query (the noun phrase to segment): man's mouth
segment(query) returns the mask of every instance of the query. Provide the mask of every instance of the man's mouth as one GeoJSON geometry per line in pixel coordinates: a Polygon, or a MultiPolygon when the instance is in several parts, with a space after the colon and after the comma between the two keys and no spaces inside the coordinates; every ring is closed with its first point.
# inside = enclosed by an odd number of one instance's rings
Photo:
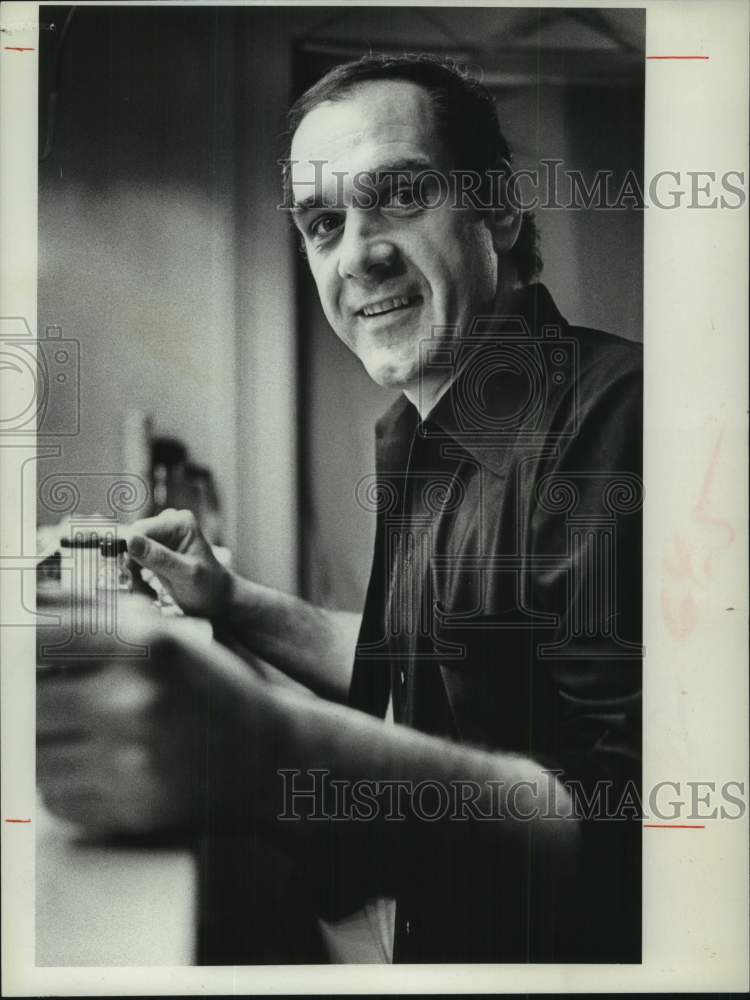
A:
{"type": "Polygon", "coordinates": [[[421,296],[396,296],[368,304],[360,309],[357,314],[364,317],[369,318],[374,317],[408,308],[416,304],[421,300],[421,296]]]}

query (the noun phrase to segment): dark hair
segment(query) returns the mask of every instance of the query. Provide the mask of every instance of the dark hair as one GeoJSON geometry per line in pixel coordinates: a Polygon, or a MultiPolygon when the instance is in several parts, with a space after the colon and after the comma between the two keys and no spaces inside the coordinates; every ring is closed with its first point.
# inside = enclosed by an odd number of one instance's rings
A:
{"type": "MultiPolygon", "coordinates": [[[[499,125],[494,99],[486,87],[459,67],[453,60],[426,54],[396,56],[369,54],[358,60],[336,66],[299,97],[288,111],[288,146],[303,118],[321,103],[342,99],[358,86],[367,82],[390,80],[411,82],[423,88],[431,99],[436,128],[457,169],[474,171],[483,179],[489,171],[508,172],[512,161],[511,151],[499,125]]],[[[538,233],[533,215],[526,213],[515,245],[510,254],[521,282],[527,284],[541,271],[542,263],[538,248],[538,233]]],[[[288,184],[288,154],[285,160],[284,181],[288,184]]]]}

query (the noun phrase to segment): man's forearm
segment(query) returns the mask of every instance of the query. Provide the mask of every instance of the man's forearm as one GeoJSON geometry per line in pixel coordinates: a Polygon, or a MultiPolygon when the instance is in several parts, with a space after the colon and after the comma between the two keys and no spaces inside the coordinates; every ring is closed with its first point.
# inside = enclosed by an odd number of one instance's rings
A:
{"type": "Polygon", "coordinates": [[[324,609],[282,592],[249,581],[233,573],[229,601],[223,624],[252,652],[303,685],[330,700],[342,702],[347,700],[355,648],[361,619],[359,614],[324,609]]]}
{"type": "Polygon", "coordinates": [[[402,726],[389,726],[358,711],[317,700],[303,699],[287,692],[265,689],[248,709],[247,725],[258,751],[248,755],[248,770],[233,794],[246,797],[245,811],[265,834],[299,861],[313,883],[326,884],[333,840],[336,863],[355,876],[351,892],[355,902],[372,894],[394,892],[406,858],[416,858],[429,869],[429,858],[439,856],[451,842],[465,845],[466,850],[504,857],[510,866],[521,864],[529,835],[564,864],[574,856],[579,836],[569,793],[556,777],[532,760],[515,755],[486,752],[420,733],[402,726]],[[367,791],[364,813],[354,808],[356,794],[367,791]],[[447,802],[447,809],[436,821],[427,815],[447,802]]]}

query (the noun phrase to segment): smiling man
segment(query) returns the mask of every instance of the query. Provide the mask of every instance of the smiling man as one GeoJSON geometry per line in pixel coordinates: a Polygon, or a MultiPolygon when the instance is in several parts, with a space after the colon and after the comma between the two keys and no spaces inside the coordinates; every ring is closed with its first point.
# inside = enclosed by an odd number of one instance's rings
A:
{"type": "Polygon", "coordinates": [[[306,100],[313,108],[304,113],[294,134],[291,151],[291,175],[295,222],[300,229],[326,318],[337,335],[360,358],[371,378],[383,387],[402,389],[415,404],[420,389],[427,410],[445,386],[431,376],[421,377],[420,344],[432,330],[444,329],[446,338],[458,337],[477,315],[490,313],[498,291],[499,261],[516,242],[521,216],[510,211],[484,213],[458,210],[449,198],[431,207],[430,193],[418,179],[436,174],[448,177],[456,166],[435,124],[432,100],[424,87],[410,81],[385,79],[351,89],[346,100],[325,98],[314,91],[306,100]]]}
{"type": "Polygon", "coordinates": [[[376,428],[377,469],[366,491],[377,517],[375,553],[363,616],[321,609],[234,575],[218,564],[189,513],[169,511],[134,526],[130,555],[161,578],[187,613],[204,615],[263,662],[253,672],[223,649],[200,647],[152,625],[152,665],[147,696],[113,727],[100,724],[106,700],[92,675],[67,677],[65,722],[40,683],[40,773],[50,807],[94,829],[117,829],[119,816],[138,817],[137,829],[213,824],[258,830],[294,860],[296,892],[323,921],[332,960],[421,962],[638,961],[640,954],[640,830],[633,802],[640,781],[640,531],[641,369],[639,348],[608,334],[568,326],[543,286],[532,281],[539,267],[533,221],[496,198],[489,204],[464,198],[464,177],[478,178],[481,191],[502,192],[511,157],[486,89],[438,59],[371,57],[335,69],[305,94],[290,111],[291,149],[284,171],[293,213],[328,323],[379,385],[403,392],[376,428]],[[88,739],[61,792],[54,756],[73,720],[88,739]],[[122,734],[139,749],[126,781],[114,786],[105,776],[123,760],[122,734]],[[141,706],[167,705],[170,727],[141,706]]]}

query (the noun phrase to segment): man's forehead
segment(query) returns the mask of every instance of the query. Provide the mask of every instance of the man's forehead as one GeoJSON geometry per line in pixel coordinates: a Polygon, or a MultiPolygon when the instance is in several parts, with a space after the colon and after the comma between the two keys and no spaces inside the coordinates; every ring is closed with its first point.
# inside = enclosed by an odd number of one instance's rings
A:
{"type": "Polygon", "coordinates": [[[344,97],[318,105],[303,118],[293,138],[291,152],[293,182],[309,180],[308,174],[317,176],[326,175],[336,171],[356,172],[372,170],[387,162],[408,159],[422,159],[426,162],[435,162],[439,155],[438,143],[434,130],[429,96],[420,86],[404,81],[379,81],[362,84],[344,97]]]}

